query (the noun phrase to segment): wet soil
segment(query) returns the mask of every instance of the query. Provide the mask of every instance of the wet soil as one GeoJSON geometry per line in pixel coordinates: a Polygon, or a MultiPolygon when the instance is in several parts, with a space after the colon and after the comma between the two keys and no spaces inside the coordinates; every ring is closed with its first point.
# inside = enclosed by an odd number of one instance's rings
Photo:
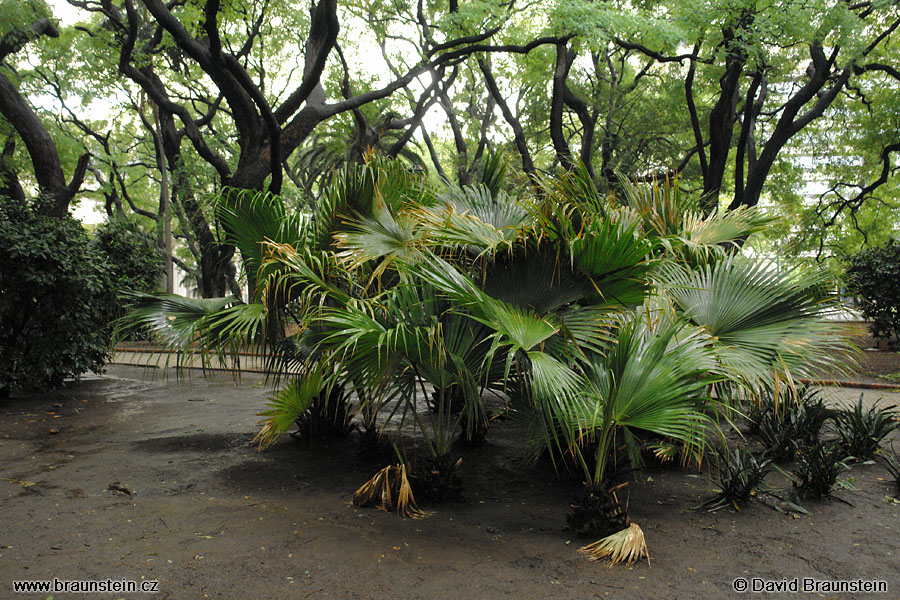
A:
{"type": "MultiPolygon", "coordinates": [[[[810,577],[826,580],[875,579],[887,582],[890,597],[900,597],[900,505],[892,502],[887,472],[878,464],[855,465],[845,476],[856,488],[835,494],[850,504],[833,500],[805,503],[809,515],[783,514],[759,501],[711,513],[691,510],[716,487],[706,469],[650,468],[630,483],[630,515],[644,530],[653,562],[610,568],[577,555],[578,539],[565,529],[565,515],[575,484],[557,478],[549,464],[527,464],[518,454],[519,425],[512,419],[494,423],[483,446],[462,450],[466,502],[435,506],[430,517],[416,521],[350,505],[352,494],[376,469],[357,458],[353,439],[317,449],[287,437],[261,453],[251,443],[268,390],[261,380],[246,376],[238,386],[226,375],[183,382],[162,379],[152,370],[113,366],[106,375],[72,383],[60,392],[0,402],[0,598],[13,598],[13,580],[74,579],[159,580],[157,595],[103,595],[107,598],[201,599],[362,598],[728,598],[735,578],[788,579],[810,577]]],[[[854,597],[827,593],[818,597],[854,597]]]]}

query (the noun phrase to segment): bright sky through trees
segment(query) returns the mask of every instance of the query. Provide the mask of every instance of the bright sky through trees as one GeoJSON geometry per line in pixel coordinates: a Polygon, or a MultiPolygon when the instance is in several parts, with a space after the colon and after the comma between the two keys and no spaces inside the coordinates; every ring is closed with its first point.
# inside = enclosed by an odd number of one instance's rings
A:
{"type": "Polygon", "coordinates": [[[21,47],[11,46],[2,59],[19,109],[32,107],[58,149],[60,169],[37,169],[25,143],[33,131],[5,129],[2,168],[30,193],[56,186],[63,204],[100,202],[104,213],[130,215],[155,228],[170,202],[177,240],[193,248],[184,265],[195,269],[205,246],[208,264],[223,264],[224,257],[213,258],[217,224],[210,203],[225,187],[280,192],[297,206],[313,206],[333,169],[373,152],[399,158],[435,179],[470,185],[495,151],[510,157],[512,185],[527,189],[536,176],[584,167],[603,193],[620,188],[620,177],[648,180],[678,176],[679,185],[708,211],[761,204],[790,217],[771,237],[793,255],[830,257],[896,234],[898,219],[897,155],[900,151],[899,7],[884,2],[836,3],[824,0],[781,0],[775,3],[715,0],[701,4],[660,0],[648,3],[557,0],[551,3],[499,4],[482,0],[323,0],[302,5],[292,0],[192,0],[175,4],[157,0],[78,0],[85,9],[75,9],[65,0],[48,0],[61,25],[58,39],[49,30],[27,33],[43,14],[39,0],[0,0],[0,7],[25,33],[21,47]],[[65,177],[80,176],[75,194],[58,183],[65,177]]]}

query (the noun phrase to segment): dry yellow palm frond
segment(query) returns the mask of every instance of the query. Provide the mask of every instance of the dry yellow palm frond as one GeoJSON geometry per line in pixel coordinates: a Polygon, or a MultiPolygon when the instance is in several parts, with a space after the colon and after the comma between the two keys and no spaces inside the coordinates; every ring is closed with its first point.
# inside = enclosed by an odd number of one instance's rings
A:
{"type": "Polygon", "coordinates": [[[411,518],[423,518],[429,514],[417,508],[412,490],[408,481],[405,464],[386,466],[378,472],[355,492],[352,503],[357,506],[368,506],[375,505],[378,509],[387,511],[395,508],[398,515],[411,518]]]}
{"type": "Polygon", "coordinates": [[[631,523],[629,527],[586,546],[579,548],[578,552],[594,560],[608,558],[611,566],[622,562],[629,564],[646,557],[649,565],[649,555],[642,530],[637,524],[631,523]]]}

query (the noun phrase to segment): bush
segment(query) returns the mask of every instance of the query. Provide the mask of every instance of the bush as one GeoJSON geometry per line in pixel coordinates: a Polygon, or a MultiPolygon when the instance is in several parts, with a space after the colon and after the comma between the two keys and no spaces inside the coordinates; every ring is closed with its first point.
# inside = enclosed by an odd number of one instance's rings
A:
{"type": "Polygon", "coordinates": [[[794,474],[796,478],[796,485],[801,497],[823,498],[829,496],[838,479],[839,473],[848,468],[847,463],[852,458],[847,456],[843,447],[838,444],[831,444],[821,441],[811,447],[803,450],[798,454],[798,464],[794,474]]]}
{"type": "Polygon", "coordinates": [[[107,323],[113,299],[109,269],[104,257],[91,243],[80,222],[68,217],[60,219],[41,215],[29,206],[5,200],[0,203],[0,346],[4,358],[0,362],[0,395],[43,389],[61,383],[64,378],[79,375],[89,370],[99,371],[109,356],[110,332],[107,323]]]}
{"type": "Polygon", "coordinates": [[[895,497],[900,498],[900,455],[892,446],[890,452],[882,451],[883,463],[888,470],[893,480],[894,485],[895,497]]]}
{"type": "Polygon", "coordinates": [[[870,329],[875,337],[893,337],[900,343],[900,242],[891,239],[887,244],[863,250],[850,258],[850,263],[847,269],[848,283],[852,291],[859,296],[861,309],[865,317],[871,321],[870,329]]]}
{"type": "Polygon", "coordinates": [[[765,454],[759,456],[748,450],[739,447],[732,450],[725,448],[718,451],[718,477],[720,488],[713,496],[703,501],[700,506],[711,511],[730,505],[739,510],[739,503],[748,501],[756,490],[763,482],[766,476],[774,467],[772,459],[765,454]]]}
{"type": "MultiPolygon", "coordinates": [[[[93,242],[94,246],[105,256],[110,267],[112,290],[116,296],[127,290],[150,293],[158,290],[163,270],[163,256],[154,237],[145,232],[135,223],[122,219],[116,219],[102,224],[97,228],[93,242]]],[[[115,318],[124,314],[125,301],[116,298],[110,318],[115,318]]]]}
{"type": "Polygon", "coordinates": [[[111,268],[112,284],[117,291],[130,290],[151,293],[158,289],[163,270],[163,256],[154,237],[141,229],[136,223],[122,219],[116,219],[102,224],[96,229],[94,244],[107,258],[111,268]]]}
{"type": "Polygon", "coordinates": [[[776,461],[791,460],[799,448],[814,446],[818,442],[820,432],[827,420],[835,417],[835,412],[825,406],[819,391],[811,387],[800,385],[797,389],[797,399],[783,398],[779,406],[771,393],[764,393],[751,407],[749,414],[751,422],[751,433],[757,434],[766,448],[766,453],[776,461]]]}

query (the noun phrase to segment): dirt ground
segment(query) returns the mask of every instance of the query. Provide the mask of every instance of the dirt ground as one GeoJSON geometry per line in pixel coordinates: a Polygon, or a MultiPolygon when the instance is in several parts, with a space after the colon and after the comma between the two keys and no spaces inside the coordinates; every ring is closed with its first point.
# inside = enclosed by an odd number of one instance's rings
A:
{"type": "MultiPolygon", "coordinates": [[[[352,443],[313,449],[288,437],[262,453],[251,445],[258,413],[268,392],[260,379],[245,376],[239,386],[227,375],[184,382],[163,379],[152,370],[121,366],[69,386],[61,392],[0,402],[0,598],[13,598],[13,580],[76,579],[159,580],[157,595],[113,594],[92,597],[177,599],[384,598],[725,598],[734,596],[731,583],[738,577],[763,579],[882,580],[889,585],[888,598],[900,598],[900,504],[891,503],[887,472],[878,464],[857,464],[843,476],[856,486],[836,493],[843,501],[806,502],[810,515],[783,514],[760,502],[712,513],[691,510],[716,486],[705,470],[649,469],[630,485],[630,515],[645,531],[653,562],[611,569],[577,555],[578,540],[565,528],[565,515],[574,485],[557,479],[548,464],[526,465],[515,452],[516,423],[508,419],[492,428],[486,445],[462,451],[466,502],[437,506],[426,520],[404,520],[393,514],[351,506],[352,492],[375,471],[358,460],[352,443]]],[[[854,597],[821,593],[812,597],[854,597]]],[[[55,599],[80,597],[56,593],[55,599]]]]}
{"type": "Polygon", "coordinates": [[[840,380],[851,380],[871,384],[896,386],[900,390],[900,352],[879,349],[879,343],[871,336],[865,323],[851,323],[843,324],[843,335],[860,350],[853,355],[855,359],[846,365],[850,372],[835,373],[828,375],[840,380]]]}

